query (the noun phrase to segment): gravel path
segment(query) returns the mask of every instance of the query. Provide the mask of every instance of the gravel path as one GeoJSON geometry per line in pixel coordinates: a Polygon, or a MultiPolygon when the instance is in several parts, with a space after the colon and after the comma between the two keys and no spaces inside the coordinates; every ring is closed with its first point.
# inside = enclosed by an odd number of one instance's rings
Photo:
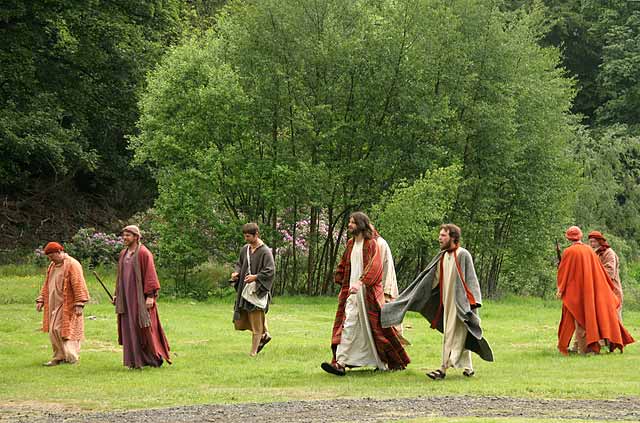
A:
{"type": "Polygon", "coordinates": [[[25,422],[138,422],[181,422],[194,421],[239,423],[254,422],[376,422],[425,417],[463,417],[467,416],[490,417],[545,418],[573,421],[611,420],[640,422],[640,398],[623,398],[615,400],[560,400],[524,399],[505,397],[451,396],[379,400],[371,399],[311,401],[293,401],[280,403],[219,405],[203,405],[115,412],[85,412],[38,409],[40,407],[7,405],[0,406],[0,421],[25,422]]]}

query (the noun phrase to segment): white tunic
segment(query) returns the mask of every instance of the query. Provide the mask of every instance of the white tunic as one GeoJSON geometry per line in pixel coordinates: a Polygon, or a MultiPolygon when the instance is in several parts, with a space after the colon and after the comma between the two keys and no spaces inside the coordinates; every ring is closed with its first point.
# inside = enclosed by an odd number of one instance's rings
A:
{"type": "Polygon", "coordinates": [[[392,254],[387,242],[382,237],[378,237],[377,242],[379,253],[381,257],[383,265],[383,272],[382,283],[385,295],[389,296],[391,299],[395,299],[398,295],[397,279],[392,254]]]}
{"type": "MultiPolygon", "coordinates": [[[[336,360],[340,365],[357,367],[364,366],[371,366],[386,370],[386,365],[380,360],[374,343],[369,321],[367,316],[365,299],[364,295],[366,287],[362,285],[357,294],[351,294],[346,301],[345,310],[345,319],[340,343],[337,347],[336,354],[336,360]]],[[[350,276],[350,287],[354,286],[363,274],[363,241],[355,241],[353,247],[350,258],[351,271],[350,276]]]]}
{"type": "MultiPolygon", "coordinates": [[[[472,370],[471,352],[465,349],[465,344],[467,333],[466,327],[462,321],[458,319],[455,298],[455,287],[457,276],[457,271],[453,254],[448,252],[444,254],[443,273],[442,299],[443,309],[443,322],[444,334],[442,354],[442,364],[441,369],[444,371],[450,367],[472,370]]],[[[439,265],[434,280],[434,288],[438,284],[440,279],[439,274],[440,270],[439,265]]]]}

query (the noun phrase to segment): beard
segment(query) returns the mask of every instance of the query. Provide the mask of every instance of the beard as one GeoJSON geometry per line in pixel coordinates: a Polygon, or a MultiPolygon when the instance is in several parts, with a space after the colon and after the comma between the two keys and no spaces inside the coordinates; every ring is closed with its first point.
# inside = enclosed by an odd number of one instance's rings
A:
{"type": "Polygon", "coordinates": [[[450,250],[453,246],[453,241],[450,239],[447,243],[443,244],[441,244],[440,248],[442,251],[446,251],[450,250]]]}

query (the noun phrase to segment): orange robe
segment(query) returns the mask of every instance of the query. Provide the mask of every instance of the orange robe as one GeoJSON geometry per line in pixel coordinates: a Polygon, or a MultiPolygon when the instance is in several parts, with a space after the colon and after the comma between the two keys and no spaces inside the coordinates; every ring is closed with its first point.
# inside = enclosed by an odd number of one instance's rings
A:
{"type": "Polygon", "coordinates": [[[586,337],[587,349],[596,352],[600,351],[599,341],[605,339],[609,341],[610,352],[616,349],[623,350],[624,346],[635,341],[618,319],[617,308],[620,302],[614,293],[615,287],[598,258],[591,248],[579,242],[567,248],[563,253],[557,276],[558,290],[561,294],[563,303],[562,316],[558,331],[558,348],[562,354],[568,354],[568,347],[575,329],[576,323],[586,330],[586,337]]]}
{"type": "MultiPolygon", "coordinates": [[[[63,287],[62,285],[63,299],[61,325],[60,335],[65,339],[79,341],[83,339],[84,335],[84,324],[82,315],[77,316],[73,308],[77,305],[83,305],[89,301],[89,295],[83,273],[82,267],[79,262],[66,254],[62,268],[63,276],[63,287]]],[[[36,301],[44,304],[44,309],[42,327],[42,332],[49,332],[50,323],[49,284],[52,282],[50,277],[55,265],[54,263],[50,263],[45,281],[41,289],[40,294],[36,301]]]]}
{"type": "Polygon", "coordinates": [[[616,253],[609,247],[607,248],[601,247],[596,252],[607,273],[610,277],[614,286],[614,293],[619,300],[618,313],[621,318],[621,312],[623,300],[623,293],[619,273],[619,259],[616,253]]]}

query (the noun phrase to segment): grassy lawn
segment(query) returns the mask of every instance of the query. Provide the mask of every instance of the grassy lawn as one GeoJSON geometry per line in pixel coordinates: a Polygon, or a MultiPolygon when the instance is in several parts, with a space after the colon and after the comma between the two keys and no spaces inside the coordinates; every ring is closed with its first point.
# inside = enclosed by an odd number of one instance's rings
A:
{"type": "MultiPolygon", "coordinates": [[[[14,403],[61,404],[68,407],[89,410],[126,409],[207,403],[264,402],[288,400],[373,397],[380,398],[457,395],[480,395],[553,398],[588,398],[611,399],[623,396],[640,397],[640,347],[634,343],[623,353],[584,357],[563,357],[555,349],[557,324],[560,316],[560,302],[515,298],[486,303],[482,315],[485,333],[495,352],[496,363],[486,363],[474,356],[477,377],[466,379],[459,372],[453,372],[442,382],[429,381],[423,373],[438,366],[441,347],[441,334],[429,329],[425,320],[415,314],[408,316],[406,335],[413,343],[407,350],[413,361],[406,371],[391,373],[356,370],[341,378],[325,374],[318,365],[330,357],[329,343],[336,302],[333,298],[277,298],[268,316],[273,340],[257,358],[249,358],[250,333],[234,331],[231,322],[233,302],[231,298],[202,303],[160,300],[160,315],[172,349],[174,365],[132,372],[122,367],[122,353],[117,341],[115,314],[105,295],[93,279],[88,278],[92,301],[85,310],[86,340],[83,344],[80,365],[45,368],[40,365],[51,357],[48,335],[38,331],[41,317],[32,304],[42,277],[22,268],[0,268],[0,355],[3,359],[0,374],[0,405],[14,403]]],[[[629,310],[624,313],[627,329],[640,340],[640,311],[629,310]]],[[[479,419],[478,422],[498,422],[502,419],[479,419]]]]}

